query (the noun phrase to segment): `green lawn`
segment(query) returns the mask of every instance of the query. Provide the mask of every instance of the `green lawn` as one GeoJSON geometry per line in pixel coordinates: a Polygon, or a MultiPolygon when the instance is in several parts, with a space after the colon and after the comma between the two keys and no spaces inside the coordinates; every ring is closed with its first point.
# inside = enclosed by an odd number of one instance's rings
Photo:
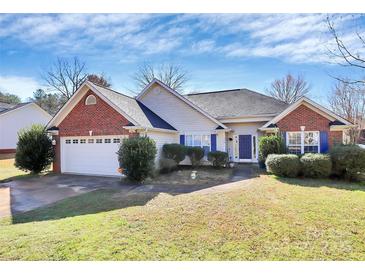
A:
{"type": "Polygon", "coordinates": [[[7,179],[13,178],[26,177],[26,175],[30,175],[29,174],[16,168],[14,165],[14,159],[12,158],[10,159],[0,159],[0,182],[4,180],[9,180],[7,179]]]}
{"type": "Polygon", "coordinates": [[[6,159],[1,159],[0,157],[0,183],[5,182],[7,182],[11,180],[19,179],[23,179],[36,176],[42,176],[47,174],[51,172],[52,168],[51,167],[47,170],[43,172],[39,175],[30,174],[29,172],[26,172],[19,169],[14,166],[14,162],[15,162],[14,158],[6,159]]]}
{"type": "Polygon", "coordinates": [[[218,191],[205,191],[174,196],[166,194],[131,194],[126,197],[115,191],[98,191],[65,200],[47,208],[40,209],[8,219],[0,219],[0,259],[5,260],[365,260],[365,186],[360,184],[338,183],[328,181],[292,179],[288,180],[280,180],[263,175],[248,184],[225,188],[218,191]]]}

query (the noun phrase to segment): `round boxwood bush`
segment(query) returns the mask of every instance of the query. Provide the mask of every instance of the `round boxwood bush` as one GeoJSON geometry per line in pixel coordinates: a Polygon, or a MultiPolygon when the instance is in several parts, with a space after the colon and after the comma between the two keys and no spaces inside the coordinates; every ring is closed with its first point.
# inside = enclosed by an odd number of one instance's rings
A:
{"type": "Polygon", "coordinates": [[[128,139],[124,139],[122,143],[118,152],[118,156],[119,162],[124,174],[133,181],[142,182],[149,176],[153,174],[154,168],[155,159],[157,151],[155,141],[147,137],[133,137],[128,139]]]}
{"type": "Polygon", "coordinates": [[[201,161],[204,156],[204,149],[200,147],[187,147],[187,154],[190,159],[192,166],[195,167],[199,166],[201,161]]]}
{"type": "Polygon", "coordinates": [[[163,174],[172,172],[173,171],[177,169],[177,164],[174,160],[165,158],[161,158],[159,162],[159,172],[163,174]]]}
{"type": "Polygon", "coordinates": [[[268,172],[278,176],[289,177],[295,177],[298,175],[300,168],[300,163],[299,158],[297,155],[291,154],[269,154],[265,162],[267,171],[268,172]]]}
{"type": "Polygon", "coordinates": [[[365,173],[365,150],[356,145],[336,145],[331,149],[330,153],[332,161],[332,169],[334,174],[341,177],[351,180],[357,180],[362,176],[360,175],[365,173]]]}
{"type": "Polygon", "coordinates": [[[266,159],[269,154],[281,154],[285,153],[285,146],[283,138],[279,135],[272,135],[270,136],[263,136],[259,138],[259,160],[261,164],[265,163],[266,159]]]}
{"type": "Polygon", "coordinates": [[[25,129],[20,131],[18,135],[18,140],[15,157],[15,166],[22,170],[29,171],[33,173],[37,174],[49,167],[53,160],[54,152],[51,139],[47,135],[47,133],[44,126],[40,125],[34,125],[29,129],[25,129]]]}
{"type": "Polygon", "coordinates": [[[209,152],[208,155],[208,160],[212,162],[213,167],[219,168],[222,167],[226,167],[228,163],[229,157],[228,158],[228,153],[220,151],[216,151],[212,152],[209,152]]]}
{"type": "Polygon", "coordinates": [[[331,173],[332,169],[332,164],[330,156],[326,154],[310,153],[304,155],[300,158],[301,166],[301,170],[303,174],[305,177],[314,178],[324,178],[328,177],[331,173]]]}
{"type": "Polygon", "coordinates": [[[164,158],[173,160],[178,164],[185,159],[186,155],[186,147],[183,145],[174,143],[172,144],[164,144],[162,148],[162,154],[164,158]]]}

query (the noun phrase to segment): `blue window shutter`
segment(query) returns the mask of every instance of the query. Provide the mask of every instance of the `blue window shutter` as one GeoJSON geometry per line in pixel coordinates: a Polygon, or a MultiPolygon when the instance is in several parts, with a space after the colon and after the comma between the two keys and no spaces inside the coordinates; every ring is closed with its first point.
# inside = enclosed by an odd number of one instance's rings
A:
{"type": "Polygon", "coordinates": [[[283,131],[281,132],[282,136],[284,142],[285,150],[287,150],[287,144],[286,137],[286,133],[287,132],[283,131]]]}
{"type": "Polygon", "coordinates": [[[327,153],[328,151],[328,132],[326,131],[321,131],[320,134],[320,152],[323,153],[327,153]]]}
{"type": "Polygon", "coordinates": [[[185,145],[185,135],[180,135],[180,143],[181,145],[185,145]]]}
{"type": "Polygon", "coordinates": [[[216,151],[217,149],[217,134],[211,134],[211,151],[216,151]]]}

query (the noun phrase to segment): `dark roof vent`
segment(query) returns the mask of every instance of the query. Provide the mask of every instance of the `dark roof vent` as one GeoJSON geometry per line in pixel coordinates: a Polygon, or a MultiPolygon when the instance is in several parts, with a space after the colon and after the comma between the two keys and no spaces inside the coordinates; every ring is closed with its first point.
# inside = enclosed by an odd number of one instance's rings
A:
{"type": "Polygon", "coordinates": [[[224,129],[222,126],[219,126],[215,129],[217,130],[224,129]]]}
{"type": "Polygon", "coordinates": [[[59,128],[55,126],[53,126],[47,129],[48,131],[59,130],[59,128]]]}
{"type": "Polygon", "coordinates": [[[344,125],[346,124],[340,121],[336,120],[335,121],[331,121],[329,124],[330,126],[339,125],[344,125]]]}
{"type": "Polygon", "coordinates": [[[277,125],[272,123],[268,126],[266,127],[268,128],[277,128],[277,125]]]}

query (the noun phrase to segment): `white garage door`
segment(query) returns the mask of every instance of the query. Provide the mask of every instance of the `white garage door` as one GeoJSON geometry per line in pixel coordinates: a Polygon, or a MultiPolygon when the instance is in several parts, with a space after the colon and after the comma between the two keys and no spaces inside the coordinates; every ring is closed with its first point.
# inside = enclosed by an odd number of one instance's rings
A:
{"type": "Polygon", "coordinates": [[[61,137],[61,172],[65,173],[69,173],[93,175],[98,175],[117,176],[121,174],[117,172],[119,165],[117,152],[121,143],[123,138],[127,138],[127,136],[99,136],[95,137],[61,137]]]}

